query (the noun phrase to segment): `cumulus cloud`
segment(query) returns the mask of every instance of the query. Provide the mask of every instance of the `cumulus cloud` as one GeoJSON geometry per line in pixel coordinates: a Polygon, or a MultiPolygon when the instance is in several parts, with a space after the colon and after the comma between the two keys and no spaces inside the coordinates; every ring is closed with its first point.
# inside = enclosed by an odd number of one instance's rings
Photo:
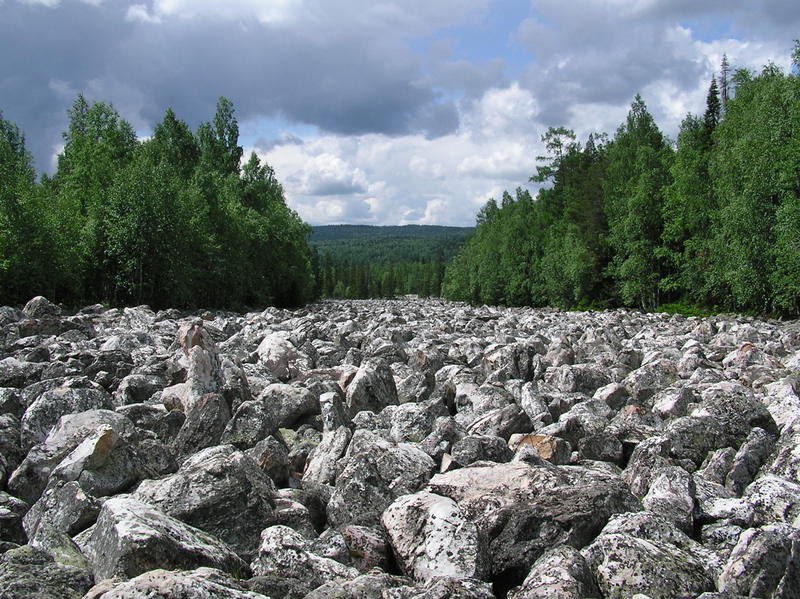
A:
{"type": "Polygon", "coordinates": [[[193,127],[212,118],[217,97],[224,94],[234,102],[244,143],[273,165],[291,205],[311,223],[338,222],[472,224],[476,210],[490,197],[499,198],[503,190],[526,185],[541,149],[540,136],[550,126],[568,125],[583,139],[591,132],[613,132],[625,116],[634,94],[642,93],[660,126],[673,138],[686,111],[701,112],[709,80],[725,52],[733,65],[757,69],[770,60],[789,68],[789,50],[800,24],[796,1],[695,0],[508,0],[508,4],[484,0],[274,0],[0,0],[0,111],[23,128],[39,169],[52,171],[66,124],[66,111],[78,93],[111,103],[145,136],[170,107],[193,127]]]}

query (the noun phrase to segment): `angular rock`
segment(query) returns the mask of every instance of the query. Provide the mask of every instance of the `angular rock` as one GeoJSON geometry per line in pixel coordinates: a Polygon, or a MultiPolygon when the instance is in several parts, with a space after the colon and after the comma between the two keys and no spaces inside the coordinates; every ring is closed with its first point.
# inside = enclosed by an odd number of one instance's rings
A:
{"type": "Polygon", "coordinates": [[[391,369],[383,359],[369,359],[361,364],[355,376],[346,388],[346,404],[351,416],[361,411],[366,410],[378,413],[386,406],[398,403],[397,391],[391,369]]]}
{"type": "Polygon", "coordinates": [[[785,524],[776,524],[758,528],[745,530],[741,535],[718,579],[719,587],[722,592],[750,597],[768,597],[781,598],[798,596],[800,577],[800,531],[785,524]]]}
{"type": "Polygon", "coordinates": [[[257,555],[252,562],[252,571],[255,576],[277,576],[300,579],[306,581],[312,589],[333,580],[349,580],[357,577],[360,573],[356,569],[344,565],[332,559],[321,557],[310,551],[309,542],[298,533],[286,526],[272,526],[262,531],[257,555]]]}
{"type": "Polygon", "coordinates": [[[601,597],[596,585],[590,568],[583,556],[578,550],[566,545],[562,545],[546,552],[536,561],[521,586],[511,591],[508,595],[508,599],[548,599],[552,597],[557,597],[561,599],[585,599],[601,597]]]}
{"type": "Polygon", "coordinates": [[[23,501],[4,492],[0,491],[0,541],[9,542],[19,544],[25,544],[27,540],[26,532],[23,528],[23,518],[30,507],[23,501]]]}
{"type": "Polygon", "coordinates": [[[26,545],[9,551],[0,556],[0,595],[5,599],[81,599],[93,584],[91,573],[84,569],[57,564],[48,553],[26,545]]]}
{"type": "Polygon", "coordinates": [[[455,500],[423,491],[414,494],[402,496],[393,502],[383,513],[382,522],[400,566],[404,573],[419,581],[426,581],[441,577],[461,579],[468,578],[483,579],[489,572],[488,547],[483,541],[475,524],[463,516],[455,500]]]}
{"type": "Polygon", "coordinates": [[[96,409],[112,409],[111,397],[103,389],[86,389],[62,387],[53,390],[45,392],[27,408],[21,420],[20,434],[23,448],[27,450],[34,445],[43,441],[62,416],[96,409]]]}
{"type": "Polygon", "coordinates": [[[20,465],[10,477],[8,485],[11,492],[30,503],[34,503],[42,493],[54,468],[85,439],[94,434],[98,428],[111,427],[120,437],[134,443],[138,437],[135,426],[124,416],[108,410],[92,410],[85,412],[63,416],[44,441],[33,447],[20,465]]]}
{"type": "Polygon", "coordinates": [[[250,457],[230,446],[223,445],[208,448],[199,452],[186,460],[175,474],[156,480],[144,480],[131,498],[150,504],[168,515],[214,536],[224,542],[246,560],[251,559],[258,546],[260,532],[272,522],[273,515],[275,488],[271,481],[250,457]]]}
{"type": "Polygon", "coordinates": [[[694,527],[695,499],[695,484],[691,475],[681,468],[676,466],[667,466],[656,471],[648,492],[642,500],[643,507],[648,510],[659,515],[687,534],[692,534],[694,527]]]}
{"type": "Polygon", "coordinates": [[[204,448],[215,446],[220,442],[231,418],[229,406],[221,395],[214,393],[209,393],[198,398],[192,405],[174,441],[174,446],[179,455],[190,455],[204,448]]]}
{"type": "Polygon", "coordinates": [[[368,431],[358,430],[353,436],[347,451],[343,469],[337,478],[335,489],[327,508],[328,518],[333,526],[349,524],[368,525],[379,525],[381,513],[399,496],[417,491],[428,481],[435,468],[435,464],[429,456],[410,444],[393,444],[368,431]]]}
{"type": "Polygon", "coordinates": [[[264,595],[246,589],[243,581],[237,580],[221,570],[205,567],[192,570],[173,571],[157,569],[142,574],[128,581],[121,582],[105,581],[92,588],[83,599],[151,599],[155,597],[163,599],[254,599],[264,599],[264,595]]]}
{"type": "Polygon", "coordinates": [[[478,435],[468,435],[455,443],[452,448],[451,455],[454,462],[461,466],[467,466],[475,462],[482,461],[490,461],[502,463],[510,461],[513,457],[513,453],[508,444],[501,438],[496,436],[478,435]]]}
{"type": "Polygon", "coordinates": [[[602,596],[613,598],[630,597],[640,593],[653,599],[666,599],[676,597],[694,597],[706,591],[717,590],[714,583],[716,560],[697,543],[658,517],[646,512],[639,514],[623,514],[612,519],[597,538],[581,552],[590,566],[602,596]]]}
{"type": "Polygon", "coordinates": [[[238,576],[249,575],[249,567],[224,543],[205,533],[165,514],[152,506],[129,496],[122,495],[109,499],[104,503],[96,524],[76,537],[76,541],[91,563],[97,579],[116,577],[132,578],[151,570],[162,568],[175,569],[191,569],[204,566],[220,569],[238,576]]]}

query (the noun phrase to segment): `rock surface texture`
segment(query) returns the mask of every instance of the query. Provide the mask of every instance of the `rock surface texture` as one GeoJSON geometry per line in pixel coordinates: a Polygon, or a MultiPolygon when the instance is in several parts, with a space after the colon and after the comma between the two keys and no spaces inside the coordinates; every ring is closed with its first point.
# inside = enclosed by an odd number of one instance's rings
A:
{"type": "Polygon", "coordinates": [[[435,300],[326,301],[293,311],[274,309],[251,313],[154,311],[145,306],[106,310],[96,305],[72,314],[42,298],[35,298],[23,309],[1,308],[15,317],[0,320],[0,598],[202,598],[293,599],[688,598],[800,599],[800,324],[733,316],[693,318],[617,310],[590,313],[474,307],[435,300]],[[53,326],[31,326],[44,319],[53,326]]]}

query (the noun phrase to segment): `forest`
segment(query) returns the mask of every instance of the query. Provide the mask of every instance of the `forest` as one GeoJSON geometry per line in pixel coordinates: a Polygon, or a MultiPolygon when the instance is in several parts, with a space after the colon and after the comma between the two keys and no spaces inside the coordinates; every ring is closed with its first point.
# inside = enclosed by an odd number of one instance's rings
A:
{"type": "Polygon", "coordinates": [[[659,129],[641,97],[635,97],[627,117],[610,140],[605,134],[590,135],[582,145],[568,128],[550,128],[542,139],[547,149],[531,180],[545,185],[536,198],[524,189],[504,193],[499,203],[490,199],[477,215],[476,233],[447,267],[443,285],[443,296],[475,303],[544,306],[585,309],[624,306],[649,311],[731,311],[793,317],[800,315],[800,76],[800,42],[795,42],[793,75],[770,63],[759,73],[731,69],[725,57],[718,77],[710,82],[704,114],[685,116],[675,145],[659,129]]]}
{"type": "Polygon", "coordinates": [[[413,225],[397,226],[333,225],[312,227],[310,241],[314,252],[319,295],[324,298],[373,298],[412,294],[424,297],[439,296],[446,263],[464,244],[474,229],[470,227],[450,227],[413,225]]]}
{"type": "Polygon", "coordinates": [[[110,105],[102,102],[89,103],[81,94],[69,110],[69,123],[55,173],[37,181],[23,133],[0,115],[0,304],[19,304],[39,294],[71,306],[101,301],[112,304],[148,304],[154,307],[233,307],[302,304],[313,299],[315,286],[308,237],[310,229],[286,204],[283,190],[272,169],[253,154],[243,164],[233,103],[221,97],[213,118],[193,131],[169,109],[148,140],[139,140],[131,126],[110,105]]]}
{"type": "Polygon", "coordinates": [[[543,185],[536,196],[521,188],[485,203],[473,229],[326,227],[313,232],[288,205],[272,168],[253,154],[244,161],[232,102],[220,97],[212,120],[192,130],[169,109],[148,139],[141,140],[111,105],[78,97],[69,111],[69,123],[54,174],[37,177],[21,130],[0,115],[0,304],[20,304],[38,294],[71,306],[101,301],[113,305],[146,303],[154,307],[232,308],[300,305],[321,297],[389,297],[410,293],[478,303],[588,309],[622,306],[649,311],[731,311],[793,317],[800,315],[800,50],[800,42],[795,42],[792,74],[770,63],[759,73],[730,68],[726,58],[709,86],[704,114],[685,116],[675,143],[662,133],[639,95],[613,137],[592,133],[582,144],[567,127],[549,128],[542,139],[548,154],[540,157],[531,181],[543,185]]]}

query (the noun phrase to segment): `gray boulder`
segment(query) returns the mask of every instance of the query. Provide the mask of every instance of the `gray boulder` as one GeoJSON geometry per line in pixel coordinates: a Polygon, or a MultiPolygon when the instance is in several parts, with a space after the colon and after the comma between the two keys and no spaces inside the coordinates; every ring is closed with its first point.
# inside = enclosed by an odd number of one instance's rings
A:
{"type": "Polygon", "coordinates": [[[343,464],[343,468],[336,480],[336,486],[327,508],[329,522],[334,526],[349,524],[368,525],[378,525],[383,511],[399,496],[417,491],[427,483],[435,468],[435,463],[427,454],[411,444],[394,444],[366,430],[356,430],[350,443],[343,464]]]}
{"type": "Polygon", "coordinates": [[[170,516],[223,540],[245,560],[251,559],[258,545],[260,531],[270,524],[273,516],[275,488],[272,482],[250,457],[228,445],[206,448],[187,459],[176,473],[161,479],[143,481],[132,496],[136,500],[148,503],[170,516]]]}
{"type": "Polygon", "coordinates": [[[573,547],[566,545],[561,545],[546,552],[536,561],[520,587],[513,589],[508,595],[508,599],[548,599],[555,597],[562,599],[597,599],[601,597],[594,580],[592,571],[581,553],[573,547]]]}
{"type": "Polygon", "coordinates": [[[109,409],[113,408],[111,398],[107,392],[100,388],[80,388],[60,387],[49,391],[45,392],[28,407],[22,417],[20,431],[22,446],[26,450],[45,439],[52,428],[62,416],[97,409],[109,409]]]}
{"type": "Polygon", "coordinates": [[[617,598],[630,597],[640,593],[652,599],[670,599],[674,597],[695,597],[704,592],[716,590],[715,579],[718,572],[719,562],[715,555],[659,517],[648,512],[622,514],[610,520],[599,536],[581,552],[592,570],[602,597],[617,598]]]}
{"type": "Polygon", "coordinates": [[[104,581],[92,588],[84,599],[151,599],[155,597],[163,599],[264,599],[264,595],[246,589],[243,582],[218,569],[205,567],[195,569],[174,571],[159,569],[146,572],[130,580],[121,582],[113,580],[104,581]]]}
{"type": "Polygon", "coordinates": [[[74,538],[92,565],[96,579],[116,577],[132,578],[151,570],[162,568],[173,569],[191,569],[203,566],[217,568],[239,576],[249,575],[249,567],[223,542],[203,532],[167,515],[148,504],[126,495],[121,495],[105,501],[96,524],[74,538]]]}
{"type": "Polygon", "coordinates": [[[402,496],[393,502],[383,513],[382,522],[400,566],[404,573],[419,581],[426,581],[440,577],[461,579],[468,578],[484,578],[489,572],[488,546],[483,541],[475,523],[467,519],[453,500],[433,493],[424,491],[402,496]]]}
{"type": "Polygon", "coordinates": [[[371,358],[362,363],[353,379],[346,388],[346,404],[351,417],[361,411],[371,411],[378,413],[387,406],[398,403],[398,395],[391,368],[385,361],[379,358],[371,358]]]}
{"type": "Polygon", "coordinates": [[[8,551],[0,557],[0,596],[4,599],[81,599],[93,584],[91,572],[85,569],[59,564],[47,553],[27,545],[8,551]]]}
{"type": "Polygon", "coordinates": [[[740,537],[721,573],[718,580],[720,591],[750,597],[781,598],[797,597],[800,593],[800,531],[785,524],[776,524],[758,528],[745,530],[740,537]]]}
{"type": "Polygon", "coordinates": [[[85,439],[93,435],[100,428],[109,428],[134,445],[138,439],[138,434],[134,425],[125,417],[110,410],[93,410],[85,412],[63,416],[44,441],[31,449],[25,458],[9,479],[8,485],[10,491],[32,505],[43,492],[53,469],[85,439]]]}
{"type": "Polygon", "coordinates": [[[331,581],[354,579],[360,574],[356,569],[342,564],[332,559],[319,556],[310,550],[310,543],[299,533],[285,526],[273,526],[263,530],[257,554],[252,563],[252,571],[255,576],[277,576],[289,578],[295,578],[306,581],[312,589],[331,581]]]}

